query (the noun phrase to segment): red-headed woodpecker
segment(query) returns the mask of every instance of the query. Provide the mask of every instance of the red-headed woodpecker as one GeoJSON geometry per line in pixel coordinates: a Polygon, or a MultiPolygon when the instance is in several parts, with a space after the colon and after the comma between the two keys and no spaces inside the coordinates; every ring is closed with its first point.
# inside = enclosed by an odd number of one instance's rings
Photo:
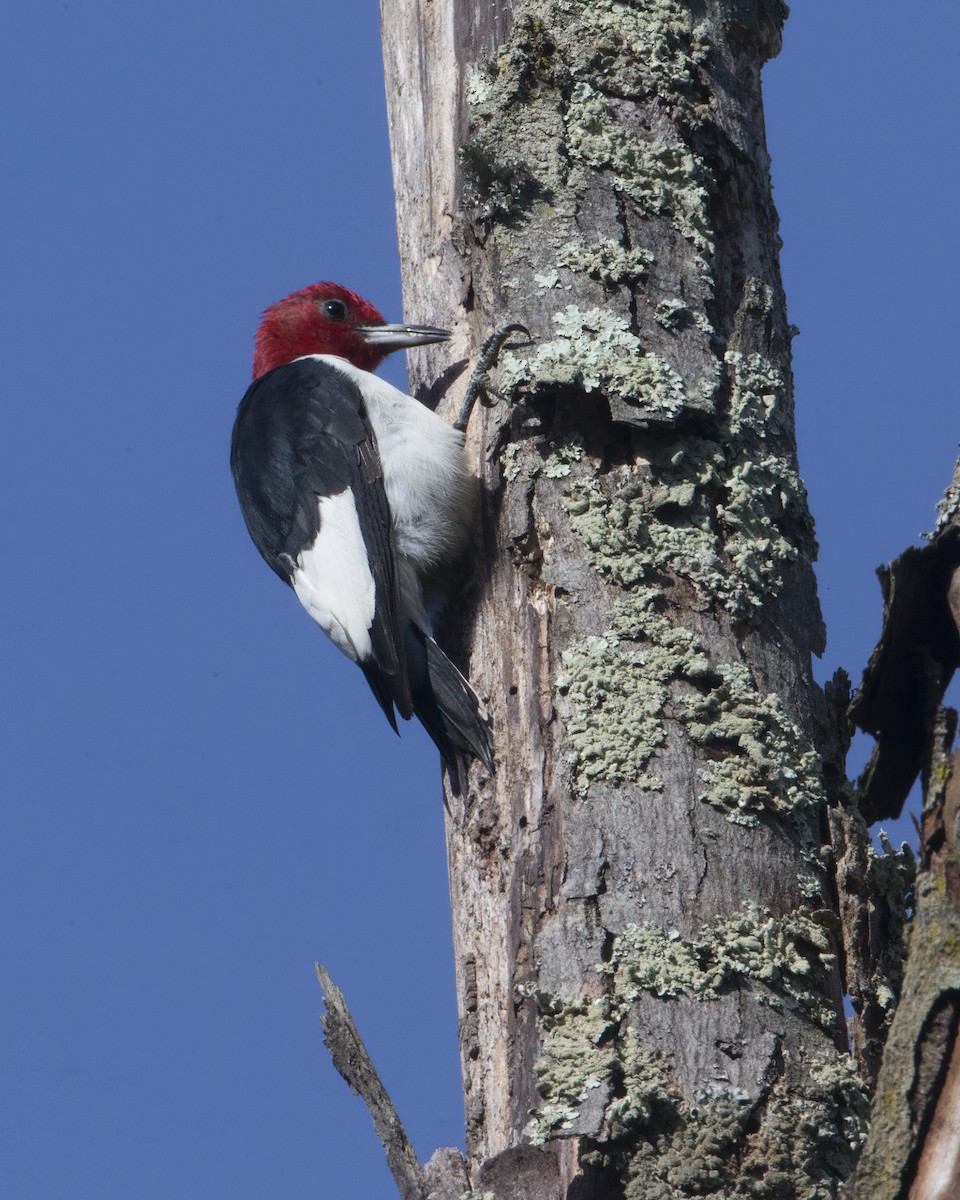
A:
{"type": "Polygon", "coordinates": [[[441,753],[455,794],[460,792],[469,757],[493,771],[489,735],[482,708],[472,688],[433,640],[428,613],[443,596],[442,575],[462,550],[473,522],[477,485],[465,462],[462,435],[431,410],[371,373],[391,351],[447,340],[448,331],[431,327],[386,324],[378,311],[356,294],[333,283],[316,283],[276,303],[265,312],[255,340],[254,381],[239,406],[232,437],[231,466],[245,523],[262,556],[342,652],[358,664],[395,731],[395,708],[405,720],[416,714],[441,753]]]}

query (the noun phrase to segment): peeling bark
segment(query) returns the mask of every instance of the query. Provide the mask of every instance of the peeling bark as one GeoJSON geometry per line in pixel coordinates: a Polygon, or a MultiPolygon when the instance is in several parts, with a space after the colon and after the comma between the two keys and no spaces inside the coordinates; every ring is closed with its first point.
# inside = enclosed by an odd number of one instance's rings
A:
{"type": "Polygon", "coordinates": [[[878,570],[884,601],[883,630],[849,711],[852,722],[876,738],[875,748],[858,784],[858,806],[868,822],[897,817],[929,754],[929,740],[939,706],[960,657],[960,636],[958,632],[958,593],[960,589],[960,523],[955,512],[944,509],[937,529],[922,547],[910,547],[889,565],[878,570]]]}
{"type": "Polygon", "coordinates": [[[902,995],[886,1043],[871,1119],[871,1133],[847,1195],[853,1200],[946,1200],[960,1194],[960,1105],[960,1057],[957,1034],[960,1023],[960,853],[958,849],[958,817],[960,813],[960,775],[957,758],[948,754],[956,729],[956,715],[942,709],[930,757],[921,844],[922,862],[902,995]]]}

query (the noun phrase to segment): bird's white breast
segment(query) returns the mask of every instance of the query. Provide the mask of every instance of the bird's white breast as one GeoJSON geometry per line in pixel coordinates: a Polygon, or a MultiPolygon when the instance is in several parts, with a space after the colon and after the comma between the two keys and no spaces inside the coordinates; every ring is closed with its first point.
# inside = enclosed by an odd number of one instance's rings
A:
{"type": "Polygon", "coordinates": [[[455,556],[463,545],[472,523],[477,483],[466,466],[462,434],[436,414],[384,380],[335,356],[317,356],[353,379],[362,392],[383,467],[385,489],[392,513],[399,551],[424,571],[455,556]]]}

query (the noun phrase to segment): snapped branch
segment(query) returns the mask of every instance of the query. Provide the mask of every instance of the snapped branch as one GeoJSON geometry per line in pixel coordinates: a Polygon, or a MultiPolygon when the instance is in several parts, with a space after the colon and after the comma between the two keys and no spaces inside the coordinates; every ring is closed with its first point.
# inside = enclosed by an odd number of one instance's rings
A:
{"type": "Polygon", "coordinates": [[[353,1021],[342,994],[324,967],[317,962],[316,972],[324,996],[325,1012],[321,1018],[324,1034],[324,1042],[330,1053],[335,1067],[351,1088],[364,1101],[373,1120],[376,1132],[385,1150],[388,1164],[403,1200],[427,1200],[427,1187],[423,1172],[396,1110],[373,1064],[353,1021]]]}

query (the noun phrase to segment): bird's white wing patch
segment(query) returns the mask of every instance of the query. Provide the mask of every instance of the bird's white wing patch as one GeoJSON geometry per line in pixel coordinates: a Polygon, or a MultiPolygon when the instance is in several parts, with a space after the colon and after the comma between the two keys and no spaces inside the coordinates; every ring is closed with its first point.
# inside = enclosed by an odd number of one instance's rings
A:
{"type": "Polygon", "coordinates": [[[352,492],[348,489],[337,495],[320,497],[319,502],[319,531],[313,544],[299,554],[291,583],[296,595],[307,611],[342,651],[354,661],[366,661],[372,653],[370,633],[375,611],[376,589],[369,565],[352,492]]]}

